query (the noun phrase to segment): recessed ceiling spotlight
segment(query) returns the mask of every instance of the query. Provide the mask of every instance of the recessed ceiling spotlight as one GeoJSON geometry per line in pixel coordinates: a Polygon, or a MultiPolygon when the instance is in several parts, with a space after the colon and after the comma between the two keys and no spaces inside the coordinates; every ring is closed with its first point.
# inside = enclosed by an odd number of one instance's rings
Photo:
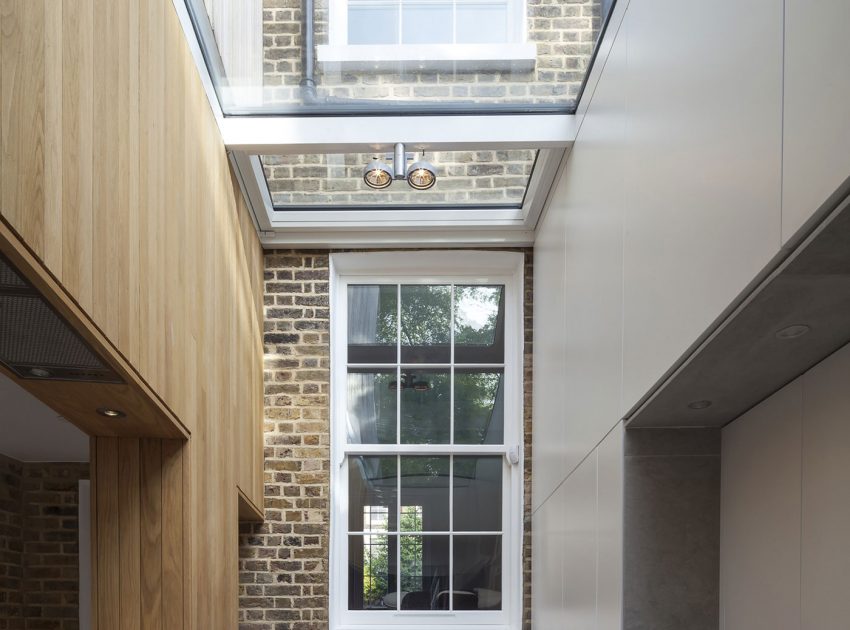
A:
{"type": "Polygon", "coordinates": [[[365,167],[363,173],[364,182],[371,188],[376,189],[384,189],[391,185],[393,180],[393,173],[388,165],[374,157],[365,167]]]}
{"type": "Polygon", "coordinates": [[[420,160],[412,164],[407,171],[407,180],[409,185],[416,190],[425,190],[429,189],[435,185],[437,179],[436,172],[436,168],[430,163],[424,160],[420,160]]]}
{"type": "Polygon", "coordinates": [[[688,408],[695,410],[700,410],[705,409],[711,406],[712,402],[708,400],[697,400],[699,401],[694,401],[688,404],[688,408]]]}
{"type": "Polygon", "coordinates": [[[784,340],[794,339],[802,336],[806,334],[811,330],[809,326],[801,324],[787,326],[776,332],[775,335],[777,339],[784,340]]]}
{"type": "Polygon", "coordinates": [[[35,377],[40,378],[47,378],[51,377],[51,372],[46,369],[38,367],[34,367],[29,370],[29,374],[35,377]]]}
{"type": "Polygon", "coordinates": [[[99,407],[96,411],[99,414],[105,417],[113,419],[124,418],[126,417],[126,413],[122,411],[115,409],[103,407],[99,407]]]}

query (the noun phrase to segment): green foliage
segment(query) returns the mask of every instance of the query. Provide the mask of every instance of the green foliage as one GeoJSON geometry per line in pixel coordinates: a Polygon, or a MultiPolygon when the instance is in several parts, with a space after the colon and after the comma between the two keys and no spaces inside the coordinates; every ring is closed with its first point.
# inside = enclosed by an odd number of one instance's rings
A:
{"type": "MultiPolygon", "coordinates": [[[[381,600],[388,593],[389,583],[389,537],[385,535],[365,536],[363,579],[363,594],[365,607],[374,607],[381,606],[381,600]]],[[[402,536],[400,554],[401,558],[401,590],[410,592],[422,590],[423,559],[422,536],[402,536]]],[[[401,531],[422,531],[422,511],[414,506],[405,506],[401,515],[401,531]]]]}

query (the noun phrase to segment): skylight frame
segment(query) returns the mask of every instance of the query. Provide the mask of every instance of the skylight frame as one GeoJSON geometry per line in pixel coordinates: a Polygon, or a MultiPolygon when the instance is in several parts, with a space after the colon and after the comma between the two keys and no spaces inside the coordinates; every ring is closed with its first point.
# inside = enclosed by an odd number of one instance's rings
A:
{"type": "MultiPolygon", "coordinates": [[[[234,176],[241,188],[263,245],[267,247],[351,247],[355,248],[510,247],[533,245],[539,217],[546,211],[553,187],[563,169],[625,13],[627,3],[613,1],[595,48],[575,114],[534,112],[503,114],[493,111],[445,115],[380,115],[349,111],[345,115],[320,117],[312,116],[224,115],[185,0],[172,0],[234,171],[234,176]],[[558,150],[563,159],[547,164],[547,174],[534,194],[536,207],[523,219],[521,215],[489,220],[480,213],[469,217],[446,209],[452,216],[430,215],[430,221],[408,221],[411,217],[376,224],[331,222],[292,222],[283,227],[272,227],[267,210],[271,203],[256,203],[269,192],[252,173],[249,156],[274,153],[357,152],[388,151],[399,141],[427,150],[543,148],[558,150]]],[[[372,209],[372,219],[380,219],[372,209]]]]}
{"type": "Polygon", "coordinates": [[[263,236],[270,236],[281,231],[328,229],[363,230],[397,228],[442,228],[475,230],[484,227],[494,227],[518,230],[533,230],[542,211],[552,184],[565,154],[565,148],[540,149],[526,189],[522,205],[518,207],[494,207],[490,205],[430,205],[417,208],[397,206],[343,207],[337,210],[305,206],[280,209],[274,207],[259,154],[237,151],[231,152],[230,158],[256,219],[258,229],[263,236]]]}
{"type": "Polygon", "coordinates": [[[447,101],[420,102],[387,100],[386,105],[376,110],[374,102],[352,100],[343,104],[333,104],[325,103],[313,105],[302,102],[293,104],[247,106],[241,105],[225,105],[227,100],[222,93],[226,83],[224,67],[210,20],[202,0],[173,0],[178,12],[185,15],[184,30],[190,28],[196,41],[222,116],[228,118],[265,117],[308,118],[332,116],[337,117],[386,117],[492,115],[575,115],[580,108],[585,92],[592,83],[591,77],[617,6],[617,0],[602,0],[602,14],[598,32],[580,85],[574,99],[567,103],[467,103],[447,101]]]}

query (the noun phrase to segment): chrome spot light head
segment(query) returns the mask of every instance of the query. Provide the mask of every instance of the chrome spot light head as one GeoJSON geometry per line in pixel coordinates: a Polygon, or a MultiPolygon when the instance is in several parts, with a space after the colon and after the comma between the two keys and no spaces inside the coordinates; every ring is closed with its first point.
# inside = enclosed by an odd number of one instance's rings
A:
{"type": "Polygon", "coordinates": [[[407,171],[407,180],[409,185],[416,190],[426,190],[432,188],[435,184],[437,179],[436,168],[431,163],[421,160],[412,164],[407,171]]]}
{"type": "Polygon", "coordinates": [[[393,173],[388,165],[374,157],[365,167],[363,173],[363,179],[367,186],[374,189],[384,189],[391,185],[393,178],[393,173]]]}

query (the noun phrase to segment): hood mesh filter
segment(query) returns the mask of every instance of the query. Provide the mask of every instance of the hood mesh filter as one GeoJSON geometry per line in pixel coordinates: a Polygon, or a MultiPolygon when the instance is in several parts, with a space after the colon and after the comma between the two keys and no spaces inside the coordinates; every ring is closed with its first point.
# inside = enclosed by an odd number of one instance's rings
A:
{"type": "Polygon", "coordinates": [[[0,361],[22,378],[44,380],[65,380],[116,383],[122,383],[122,379],[97,356],[34,288],[26,282],[4,258],[0,257],[0,361]]]}

